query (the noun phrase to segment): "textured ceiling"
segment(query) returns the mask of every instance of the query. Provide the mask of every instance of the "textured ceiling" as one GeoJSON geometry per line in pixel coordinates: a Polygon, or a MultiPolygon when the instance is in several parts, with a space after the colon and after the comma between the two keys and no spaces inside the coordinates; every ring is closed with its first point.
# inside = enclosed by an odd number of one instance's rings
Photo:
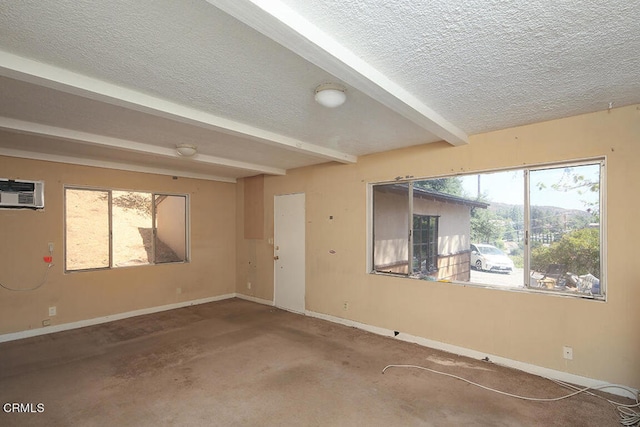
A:
{"type": "Polygon", "coordinates": [[[40,157],[50,155],[59,160],[83,163],[102,161],[112,167],[144,167],[158,172],[231,179],[263,173],[285,173],[286,169],[334,160],[352,163],[361,155],[440,140],[452,129],[463,137],[449,141],[457,144],[470,134],[562,117],[640,102],[640,3],[633,1],[582,2],[470,0],[423,2],[407,0],[325,1],[126,0],[99,2],[88,0],[0,0],[0,130],[0,154],[40,157]],[[313,102],[313,88],[324,82],[342,83],[347,89],[347,102],[337,109],[327,109],[313,102]],[[199,154],[193,159],[182,159],[171,152],[177,142],[197,145],[199,154]],[[39,135],[33,139],[7,137],[13,133],[39,135]]]}
{"type": "Polygon", "coordinates": [[[163,147],[169,149],[175,148],[176,142],[197,145],[200,153],[215,156],[228,157],[258,164],[266,164],[285,169],[317,163],[317,159],[309,155],[251,142],[244,138],[163,119],[147,114],[65,93],[23,82],[0,77],[0,116],[50,126],[56,126],[62,122],[67,129],[163,147]]]}
{"type": "Polygon", "coordinates": [[[597,2],[536,0],[522,1],[484,0],[460,0],[421,2],[403,0],[371,1],[351,1],[329,0],[317,1],[283,0],[291,7],[397,83],[422,97],[431,107],[470,134],[605,109],[611,101],[615,107],[637,103],[640,97],[640,1],[610,0],[597,2]]]}

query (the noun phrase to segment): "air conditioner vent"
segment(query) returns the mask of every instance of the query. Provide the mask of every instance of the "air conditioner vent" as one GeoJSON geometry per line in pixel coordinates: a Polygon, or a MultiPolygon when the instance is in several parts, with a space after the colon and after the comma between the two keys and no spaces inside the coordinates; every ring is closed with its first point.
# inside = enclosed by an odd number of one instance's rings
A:
{"type": "Polygon", "coordinates": [[[35,188],[35,182],[29,181],[20,181],[12,180],[0,179],[0,191],[5,192],[15,192],[26,191],[33,192],[35,188]]]}
{"type": "Polygon", "coordinates": [[[21,205],[33,205],[35,201],[35,197],[33,192],[29,193],[25,192],[22,192],[18,193],[18,204],[21,205]]]}

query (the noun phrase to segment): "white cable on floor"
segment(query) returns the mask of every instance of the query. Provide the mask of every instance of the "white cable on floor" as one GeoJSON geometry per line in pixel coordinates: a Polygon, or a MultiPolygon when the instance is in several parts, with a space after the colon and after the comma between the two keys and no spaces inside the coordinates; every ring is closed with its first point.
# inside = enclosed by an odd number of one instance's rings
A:
{"type": "Polygon", "coordinates": [[[620,423],[625,426],[630,427],[635,427],[640,426],[640,414],[631,408],[640,407],[640,403],[636,397],[636,404],[631,405],[627,405],[612,401],[601,396],[587,392],[592,389],[613,388],[620,388],[629,391],[631,390],[625,387],[607,384],[608,385],[579,388],[569,384],[543,377],[575,391],[566,395],[555,398],[536,398],[517,395],[491,388],[474,382],[462,377],[428,368],[416,365],[406,365],[392,364],[386,366],[382,371],[383,375],[388,368],[413,368],[428,371],[433,373],[450,377],[460,380],[483,389],[507,396],[524,400],[542,402],[550,402],[562,400],[582,393],[587,393],[606,400],[611,404],[615,405],[621,419],[620,423]]]}
{"type": "MultiPolygon", "coordinates": [[[[638,403],[638,399],[636,397],[636,404],[628,405],[613,401],[597,394],[586,391],[586,393],[604,400],[612,404],[616,408],[621,419],[620,423],[625,426],[631,427],[640,426],[640,413],[630,408],[640,407],[640,403],[638,403]]],[[[558,380],[550,379],[552,381],[566,388],[577,390],[579,387],[558,380]]],[[[634,392],[626,387],[614,385],[605,385],[600,388],[619,388],[633,393],[634,392]]]]}
{"type": "Polygon", "coordinates": [[[46,270],[42,280],[39,284],[34,287],[26,289],[21,289],[13,288],[6,286],[0,282],[0,287],[10,291],[32,291],[37,289],[44,285],[46,283],[48,275],[50,268],[54,265],[53,263],[49,263],[46,270]]]}

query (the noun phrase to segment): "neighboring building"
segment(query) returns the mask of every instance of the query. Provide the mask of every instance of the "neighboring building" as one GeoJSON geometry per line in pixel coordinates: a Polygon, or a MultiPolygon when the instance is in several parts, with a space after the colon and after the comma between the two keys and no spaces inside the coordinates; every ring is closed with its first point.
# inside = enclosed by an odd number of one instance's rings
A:
{"type": "Polygon", "coordinates": [[[374,186],[374,204],[373,211],[374,229],[374,270],[381,272],[408,274],[442,280],[470,281],[470,221],[472,208],[487,208],[489,204],[447,194],[413,187],[413,223],[409,227],[409,201],[407,184],[389,184],[374,186]],[[409,235],[413,236],[412,247],[412,271],[409,271],[409,235]]]}

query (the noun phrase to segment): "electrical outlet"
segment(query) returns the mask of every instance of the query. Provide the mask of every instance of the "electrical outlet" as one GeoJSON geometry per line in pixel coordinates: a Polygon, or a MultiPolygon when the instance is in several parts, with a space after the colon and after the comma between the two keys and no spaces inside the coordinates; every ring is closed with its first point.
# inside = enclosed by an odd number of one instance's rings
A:
{"type": "Polygon", "coordinates": [[[50,326],[51,322],[50,319],[46,319],[42,321],[42,326],[50,326]]]}
{"type": "Polygon", "coordinates": [[[54,250],[54,243],[50,242],[49,241],[48,246],[49,251],[51,254],[54,250]]]}
{"type": "Polygon", "coordinates": [[[573,351],[572,347],[564,346],[563,347],[563,355],[564,359],[571,360],[573,359],[573,351]]]}
{"type": "Polygon", "coordinates": [[[247,282],[247,289],[251,289],[252,285],[251,282],[247,282]]]}
{"type": "Polygon", "coordinates": [[[57,310],[56,306],[50,306],[48,310],[49,316],[55,316],[57,314],[57,310]]]}
{"type": "Polygon", "coordinates": [[[343,306],[343,310],[345,310],[345,311],[349,309],[349,303],[348,301],[344,301],[343,306]]]}

